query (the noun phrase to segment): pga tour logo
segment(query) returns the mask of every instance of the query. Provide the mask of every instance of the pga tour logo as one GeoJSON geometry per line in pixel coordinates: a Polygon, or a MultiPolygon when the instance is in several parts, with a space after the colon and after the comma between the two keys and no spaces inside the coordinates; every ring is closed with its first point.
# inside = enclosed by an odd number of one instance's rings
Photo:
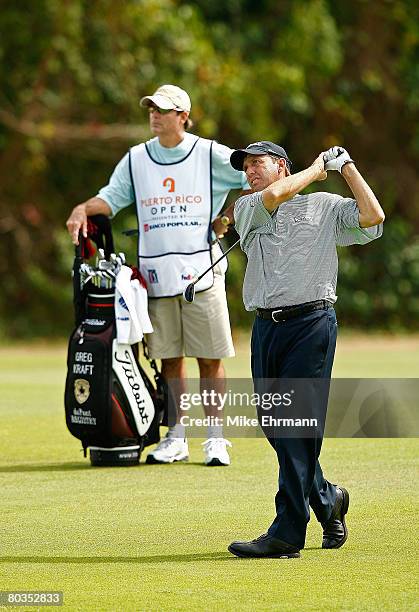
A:
{"type": "Polygon", "coordinates": [[[145,223],[144,226],[144,231],[147,232],[149,231],[150,227],[148,223],[145,223]]]}
{"type": "Polygon", "coordinates": [[[158,284],[159,282],[157,273],[155,269],[149,269],[147,270],[148,274],[148,279],[150,284],[158,284]]]}

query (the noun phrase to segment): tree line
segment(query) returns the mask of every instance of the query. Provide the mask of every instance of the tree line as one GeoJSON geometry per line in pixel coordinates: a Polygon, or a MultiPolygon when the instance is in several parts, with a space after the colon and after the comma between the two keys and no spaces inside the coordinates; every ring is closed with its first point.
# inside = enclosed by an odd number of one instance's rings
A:
{"type": "MultiPolygon", "coordinates": [[[[419,5],[414,0],[394,0],[338,2],[331,0],[226,0],[222,3],[199,0],[126,0],[117,4],[104,0],[40,0],[28,3],[3,0],[0,24],[0,266],[2,289],[0,296],[0,334],[20,337],[67,334],[72,322],[71,271],[73,251],[64,223],[72,206],[95,194],[107,181],[114,166],[130,146],[149,137],[147,114],[139,107],[139,98],[165,82],[178,84],[191,94],[194,132],[236,148],[264,138],[281,143],[292,157],[294,171],[304,168],[320,151],[338,143],[347,148],[379,197],[387,216],[383,237],[365,249],[354,247],[340,249],[337,315],[348,325],[362,328],[417,329],[419,310],[419,184],[419,5]]],[[[251,319],[244,312],[240,295],[246,258],[237,250],[232,253],[227,280],[232,324],[246,326],[251,319]]],[[[135,259],[135,243],[120,232],[135,225],[134,211],[126,210],[114,220],[115,244],[135,259]]],[[[320,189],[347,194],[343,179],[330,175],[320,189]]],[[[237,237],[232,233],[227,242],[231,243],[237,237]]]]}

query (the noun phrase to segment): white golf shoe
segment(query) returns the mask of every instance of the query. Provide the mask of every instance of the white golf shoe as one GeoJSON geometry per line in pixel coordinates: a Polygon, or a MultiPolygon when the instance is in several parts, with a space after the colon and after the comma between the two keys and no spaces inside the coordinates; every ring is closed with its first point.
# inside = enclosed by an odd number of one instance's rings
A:
{"type": "Polygon", "coordinates": [[[223,438],[210,438],[202,443],[205,456],[205,464],[208,466],[225,466],[230,465],[231,461],[227,450],[227,446],[232,447],[232,444],[227,440],[223,438]]]}
{"type": "Polygon", "coordinates": [[[162,439],[155,449],[147,455],[146,462],[148,464],[157,464],[172,463],[178,461],[187,461],[189,457],[189,453],[187,440],[182,438],[167,437],[162,439]]]}

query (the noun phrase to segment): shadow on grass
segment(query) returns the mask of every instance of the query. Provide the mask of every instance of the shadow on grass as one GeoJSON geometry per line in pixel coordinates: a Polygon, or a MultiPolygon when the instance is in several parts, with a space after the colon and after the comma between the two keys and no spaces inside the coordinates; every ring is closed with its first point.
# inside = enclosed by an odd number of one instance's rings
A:
{"type": "MultiPolygon", "coordinates": [[[[85,463],[74,462],[51,464],[21,464],[5,466],[0,466],[0,473],[14,473],[47,472],[73,471],[82,470],[102,470],[108,468],[115,470],[126,468],[131,469],[135,468],[150,469],[167,469],[167,464],[158,464],[148,465],[142,462],[138,465],[130,466],[98,466],[92,467],[87,459],[85,463]]],[[[185,462],[176,462],[176,467],[180,465],[198,467],[208,467],[202,462],[185,462]]],[[[172,467],[173,470],[173,464],[170,464],[172,467]]]]}
{"type": "Polygon", "coordinates": [[[222,552],[187,554],[138,556],[132,557],[116,556],[108,557],[104,556],[86,557],[82,556],[78,557],[67,557],[61,556],[57,557],[49,556],[8,556],[0,557],[0,563],[58,564],[87,564],[120,563],[147,564],[170,562],[194,562],[212,560],[220,560],[235,559],[232,555],[224,551],[222,552]]]}
{"type": "Polygon", "coordinates": [[[202,459],[202,461],[191,461],[178,461],[168,464],[158,463],[152,464],[148,464],[141,462],[139,466],[143,466],[148,469],[156,469],[154,468],[163,469],[167,469],[168,466],[172,466],[168,469],[172,469],[183,466],[192,466],[196,467],[197,466],[201,468],[204,467],[206,468],[211,467],[229,467],[227,466],[207,466],[202,459]]]}
{"type": "Polygon", "coordinates": [[[91,469],[90,463],[67,462],[69,463],[53,464],[21,464],[6,466],[0,466],[0,473],[39,472],[73,471],[91,469]]]}

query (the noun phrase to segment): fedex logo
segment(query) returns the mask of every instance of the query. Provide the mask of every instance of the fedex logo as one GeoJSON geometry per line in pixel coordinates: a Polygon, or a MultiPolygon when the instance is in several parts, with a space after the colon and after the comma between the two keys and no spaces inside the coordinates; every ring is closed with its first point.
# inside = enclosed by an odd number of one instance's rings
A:
{"type": "Polygon", "coordinates": [[[192,281],[198,277],[198,272],[195,268],[191,267],[185,267],[181,272],[181,280],[184,281],[192,281]]]}

